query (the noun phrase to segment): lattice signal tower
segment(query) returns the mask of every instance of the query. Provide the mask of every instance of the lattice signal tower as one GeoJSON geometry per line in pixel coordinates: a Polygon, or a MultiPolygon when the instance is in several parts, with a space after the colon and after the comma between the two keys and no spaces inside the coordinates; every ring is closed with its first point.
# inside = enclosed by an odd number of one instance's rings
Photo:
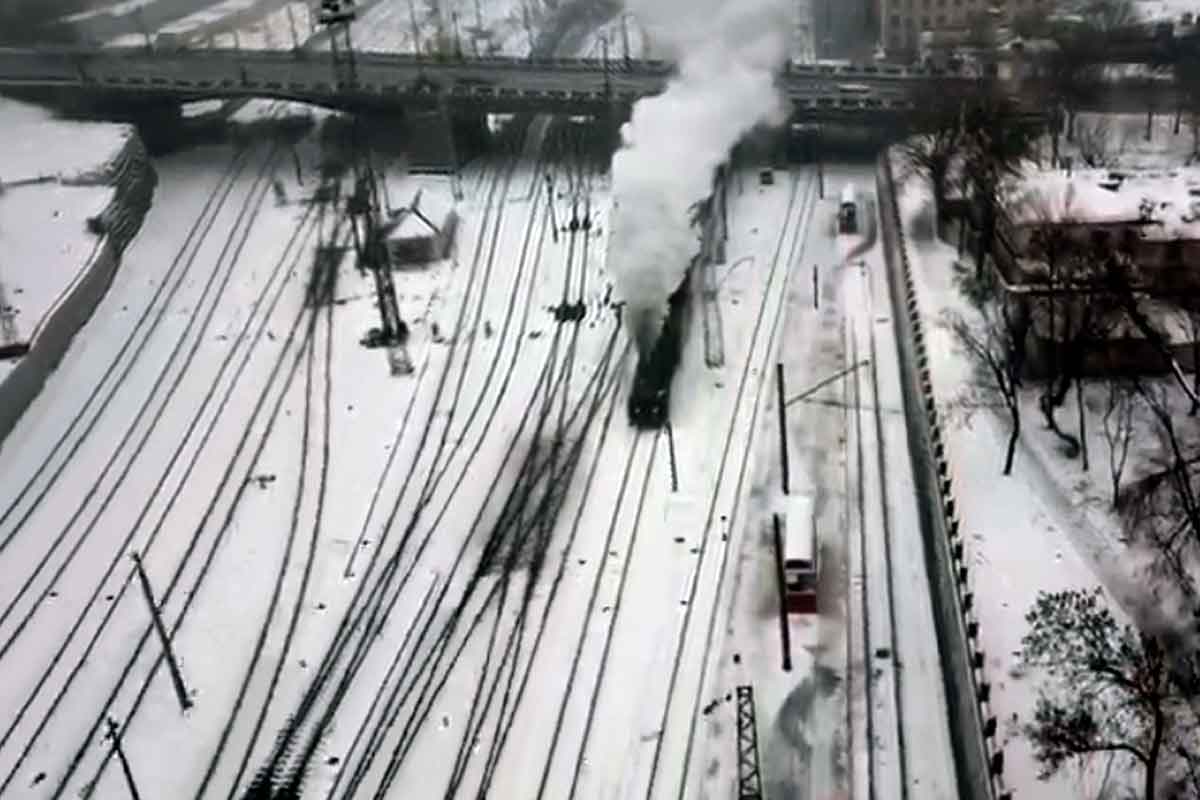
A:
{"type": "MultiPolygon", "coordinates": [[[[396,299],[389,253],[385,242],[380,208],[378,182],[371,160],[369,148],[364,142],[359,129],[359,120],[355,114],[352,124],[351,143],[354,190],[347,202],[346,210],[350,217],[358,264],[373,274],[381,321],[379,332],[368,343],[376,346],[401,347],[407,343],[408,328],[400,316],[396,299]]],[[[336,86],[339,91],[354,91],[358,86],[350,26],[357,16],[353,0],[323,0],[317,16],[319,24],[328,30],[336,86]]],[[[399,372],[411,372],[411,365],[405,356],[398,362],[393,358],[393,370],[399,372]]]]}

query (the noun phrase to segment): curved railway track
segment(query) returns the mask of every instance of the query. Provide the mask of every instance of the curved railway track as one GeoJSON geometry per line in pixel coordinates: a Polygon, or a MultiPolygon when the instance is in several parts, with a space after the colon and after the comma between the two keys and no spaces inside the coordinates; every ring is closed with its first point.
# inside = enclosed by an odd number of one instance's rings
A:
{"type": "Polygon", "coordinates": [[[60,453],[66,447],[66,454],[16,523],[0,541],[0,555],[43,500],[106,409],[164,317],[169,306],[183,284],[194,258],[184,258],[198,233],[201,241],[206,238],[248,161],[247,151],[242,151],[232,158],[207,198],[200,214],[192,225],[155,291],[143,309],[125,341],[92,388],[79,410],[67,424],[33,473],[0,515],[0,527],[10,519],[60,453]],[[105,385],[117,372],[122,360],[131,348],[133,352],[128,362],[99,404],[93,416],[73,444],[68,445],[68,441],[102,393],[105,385]],[[137,332],[148,323],[148,327],[139,341],[137,332]],[[187,263],[182,271],[178,271],[181,263],[187,263]],[[155,308],[161,298],[163,303],[155,308]]]}
{"type": "MultiPolygon", "coordinates": [[[[452,445],[447,447],[453,415],[464,386],[475,345],[474,331],[479,327],[502,221],[502,203],[496,203],[497,188],[501,186],[500,197],[506,198],[516,164],[512,163],[505,169],[494,174],[485,210],[495,218],[483,220],[468,282],[468,287],[460,307],[449,354],[436,388],[434,402],[418,442],[416,451],[384,526],[368,567],[315,676],[277,739],[276,746],[260,773],[301,774],[302,768],[283,769],[286,748],[297,739],[345,655],[350,656],[336,686],[312,728],[308,741],[295,763],[306,764],[313,755],[329,723],[366,658],[385,615],[380,614],[390,591],[394,603],[403,587],[393,587],[395,573],[410,538],[468,433],[483,401],[481,394],[452,445]],[[376,565],[434,428],[435,415],[453,367],[460,369],[451,402],[451,412],[435,448],[412,515],[392,556],[374,582],[376,565]],[[453,361],[482,262],[484,271],[477,290],[471,338],[460,365],[453,361]],[[484,257],[484,238],[490,223],[492,236],[484,257]]],[[[504,326],[506,336],[521,281],[520,274],[513,284],[504,326]]],[[[493,375],[504,343],[498,345],[487,374],[493,375]]],[[[389,465],[382,476],[372,503],[377,502],[389,465]]],[[[395,454],[402,431],[391,450],[395,454]]]]}
{"type": "MultiPolygon", "coordinates": [[[[167,408],[183,382],[218,308],[269,188],[264,181],[276,153],[274,146],[258,173],[215,262],[216,266],[206,280],[200,297],[189,313],[187,322],[132,419],[101,469],[67,521],[49,544],[46,550],[0,614],[1,631],[85,512],[120,457],[128,457],[116,477],[109,485],[95,513],[71,546],[15,628],[11,630],[0,644],[0,664],[5,658],[95,530],[103,515],[119,492],[138,458],[157,429],[167,408]],[[140,437],[129,447],[138,428],[143,428],[140,437]],[[193,327],[198,326],[193,338],[193,327]]],[[[198,247],[187,261],[189,268],[199,252],[198,247]]],[[[98,413],[93,422],[101,419],[98,413]]]]}

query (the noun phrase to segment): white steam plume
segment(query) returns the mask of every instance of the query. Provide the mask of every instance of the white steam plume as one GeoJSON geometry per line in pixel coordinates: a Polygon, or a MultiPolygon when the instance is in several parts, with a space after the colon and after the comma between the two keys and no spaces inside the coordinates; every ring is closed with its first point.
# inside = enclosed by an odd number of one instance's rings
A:
{"type": "Polygon", "coordinates": [[[690,207],[710,194],[713,173],[742,135],[762,122],[782,122],[784,109],[773,82],[776,70],[785,58],[792,21],[789,0],[627,0],[626,6],[644,26],[663,55],[679,63],[679,73],[662,94],[637,101],[630,120],[622,129],[623,146],[614,157],[612,172],[616,204],[609,253],[617,291],[638,344],[643,352],[656,336],[670,294],[679,283],[698,246],[697,234],[690,229],[690,207]]]}

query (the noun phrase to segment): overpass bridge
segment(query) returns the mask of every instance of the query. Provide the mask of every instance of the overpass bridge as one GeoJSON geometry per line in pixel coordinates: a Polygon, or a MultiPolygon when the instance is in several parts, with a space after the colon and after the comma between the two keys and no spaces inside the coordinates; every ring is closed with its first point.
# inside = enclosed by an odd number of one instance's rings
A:
{"type": "MultiPolygon", "coordinates": [[[[645,60],[478,58],[432,59],[411,54],[356,53],[357,79],[353,85],[337,82],[330,53],[312,51],[40,47],[36,48],[0,48],[0,89],[21,89],[27,93],[50,92],[61,99],[84,99],[93,104],[148,106],[217,98],[257,97],[296,101],[340,109],[393,110],[447,110],[454,114],[509,113],[527,112],[602,115],[629,105],[636,99],[661,92],[676,68],[670,62],[645,60]]],[[[796,121],[892,123],[911,112],[917,91],[935,82],[938,91],[968,94],[976,87],[973,79],[890,65],[789,65],[778,78],[796,121]]],[[[1114,110],[1114,103],[1142,112],[1151,101],[1161,110],[1173,108],[1170,83],[1161,81],[1106,87],[1097,109],[1114,110]]]]}
{"type": "MultiPolygon", "coordinates": [[[[434,110],[445,102],[453,112],[599,114],[663,90],[675,67],[664,61],[634,60],[480,58],[433,60],[409,54],[356,53],[357,82],[353,85],[336,82],[330,53],[309,51],[155,50],[144,48],[46,48],[0,48],[0,89],[54,90],[59,97],[84,96],[100,103],[150,104],[220,98],[255,97],[299,101],[333,108],[434,110]]],[[[790,69],[781,77],[781,86],[799,119],[828,121],[896,118],[912,110],[912,87],[931,76],[899,67],[866,66],[790,69]]]]}

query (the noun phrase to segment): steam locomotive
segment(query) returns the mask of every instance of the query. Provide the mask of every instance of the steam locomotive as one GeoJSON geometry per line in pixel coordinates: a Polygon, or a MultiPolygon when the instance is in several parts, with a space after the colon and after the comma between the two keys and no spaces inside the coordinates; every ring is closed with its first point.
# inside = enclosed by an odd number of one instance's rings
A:
{"type": "Polygon", "coordinates": [[[671,383],[680,360],[681,344],[685,331],[688,309],[691,268],[689,267],[680,283],[668,298],[668,314],[663,321],[660,333],[649,351],[640,353],[631,390],[628,399],[628,413],[631,424],[638,428],[653,429],[661,427],[668,421],[671,383]]]}

